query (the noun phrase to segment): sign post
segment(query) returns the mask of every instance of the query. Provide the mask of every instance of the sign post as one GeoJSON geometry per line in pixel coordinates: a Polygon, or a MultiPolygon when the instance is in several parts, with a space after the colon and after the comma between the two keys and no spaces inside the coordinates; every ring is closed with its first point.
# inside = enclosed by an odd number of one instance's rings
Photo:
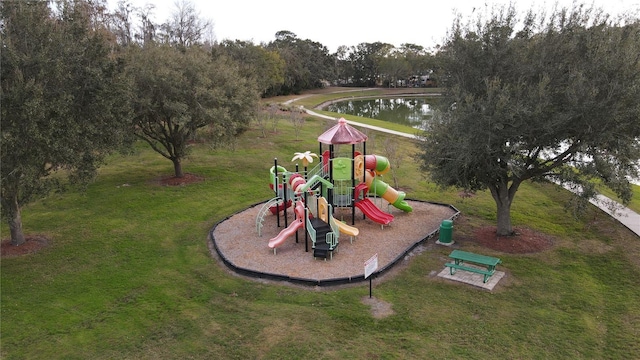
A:
{"type": "Polygon", "coordinates": [[[364,279],[369,278],[370,292],[369,290],[370,299],[372,296],[372,277],[370,277],[371,273],[372,275],[378,267],[378,254],[376,253],[364,263],[364,279]]]}

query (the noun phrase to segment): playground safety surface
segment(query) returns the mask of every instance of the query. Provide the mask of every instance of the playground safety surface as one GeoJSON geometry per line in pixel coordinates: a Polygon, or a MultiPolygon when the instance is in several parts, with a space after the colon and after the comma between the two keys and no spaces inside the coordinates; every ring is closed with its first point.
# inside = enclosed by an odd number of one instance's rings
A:
{"type": "MultiPolygon", "coordinates": [[[[268,246],[269,239],[276,236],[284,227],[284,222],[281,217],[281,227],[277,227],[277,216],[269,214],[265,217],[262,229],[262,236],[257,236],[256,219],[262,204],[258,204],[231,216],[215,225],[209,235],[212,251],[230,269],[240,274],[258,278],[286,281],[299,284],[325,286],[364,281],[364,263],[376,253],[378,257],[378,269],[374,276],[383,274],[406,256],[413,248],[426,240],[436,237],[442,220],[455,218],[460,212],[452,206],[412,200],[407,200],[414,210],[410,214],[378,202],[377,205],[394,216],[394,221],[389,225],[384,227],[368,219],[363,219],[362,213],[356,208],[355,226],[360,232],[359,236],[350,241],[350,237],[341,233],[338,249],[333,255],[332,259],[314,259],[310,240],[308,240],[308,252],[305,251],[305,238],[303,229],[298,230],[298,243],[293,235],[282,245],[276,249],[276,254],[268,246]]],[[[336,210],[335,217],[351,225],[351,208],[336,210]]],[[[288,211],[289,223],[293,216],[292,211],[288,211]]]]}

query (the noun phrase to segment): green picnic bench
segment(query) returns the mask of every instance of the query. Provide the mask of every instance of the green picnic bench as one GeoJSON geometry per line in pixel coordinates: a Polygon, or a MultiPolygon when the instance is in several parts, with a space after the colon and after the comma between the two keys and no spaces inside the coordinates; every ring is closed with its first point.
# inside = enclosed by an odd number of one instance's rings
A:
{"type": "Polygon", "coordinates": [[[455,261],[453,262],[446,263],[445,266],[450,268],[450,274],[453,275],[457,269],[483,274],[484,278],[483,282],[486,283],[490,277],[494,274],[496,265],[502,261],[498,258],[487,256],[459,250],[453,250],[449,256],[455,261]],[[466,266],[464,262],[472,263],[486,267],[486,269],[483,269],[475,267],[466,266]]]}

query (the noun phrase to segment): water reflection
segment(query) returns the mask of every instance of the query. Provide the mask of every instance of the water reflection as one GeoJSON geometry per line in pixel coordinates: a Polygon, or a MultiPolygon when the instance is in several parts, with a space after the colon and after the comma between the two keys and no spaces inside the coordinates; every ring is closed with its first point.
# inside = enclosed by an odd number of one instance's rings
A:
{"type": "Polygon", "coordinates": [[[432,116],[432,106],[434,99],[415,97],[407,97],[405,98],[389,98],[367,99],[355,99],[342,101],[331,104],[325,107],[324,110],[333,112],[377,119],[391,122],[422,129],[426,123],[432,116]]]}

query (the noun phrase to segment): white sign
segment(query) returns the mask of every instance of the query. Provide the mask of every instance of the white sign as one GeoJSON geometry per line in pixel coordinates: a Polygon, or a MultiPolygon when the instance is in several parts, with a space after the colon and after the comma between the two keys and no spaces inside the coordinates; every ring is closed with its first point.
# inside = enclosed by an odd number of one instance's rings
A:
{"type": "Polygon", "coordinates": [[[365,279],[369,277],[378,267],[378,255],[377,253],[374,255],[364,263],[364,277],[365,279]]]}

